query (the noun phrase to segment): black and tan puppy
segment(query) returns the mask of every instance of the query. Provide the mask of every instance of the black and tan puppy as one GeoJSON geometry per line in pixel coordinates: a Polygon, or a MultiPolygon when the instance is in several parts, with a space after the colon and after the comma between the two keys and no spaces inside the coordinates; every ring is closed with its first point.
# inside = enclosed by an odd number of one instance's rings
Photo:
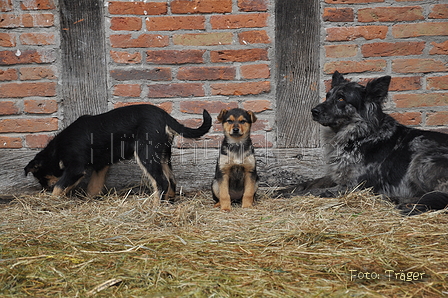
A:
{"type": "Polygon", "coordinates": [[[221,147],[216,167],[215,176],[212,185],[213,198],[217,202],[216,207],[220,206],[221,210],[226,211],[230,211],[231,207],[231,203],[242,203],[243,208],[250,207],[253,205],[254,197],[258,187],[259,178],[256,171],[256,160],[254,154],[254,150],[250,136],[250,132],[251,126],[257,119],[253,112],[235,108],[230,110],[222,110],[218,116],[218,121],[222,123],[225,136],[221,147]]]}
{"type": "Polygon", "coordinates": [[[155,106],[147,104],[142,104],[118,108],[105,113],[93,116],[88,115],[82,116],[54,137],[44,149],[36,155],[25,168],[25,176],[30,172],[36,177],[43,188],[52,189],[52,195],[62,195],[77,185],[85,175],[88,168],[93,168],[93,172],[87,187],[87,195],[92,196],[98,195],[104,186],[105,178],[110,165],[120,160],[135,158],[140,167],[151,183],[154,191],[161,197],[169,198],[174,196],[176,187],[171,164],[171,144],[176,132],[187,138],[199,138],[209,131],[211,124],[211,118],[208,112],[204,109],[202,125],[196,129],[185,127],[163,110],[155,106]]]}

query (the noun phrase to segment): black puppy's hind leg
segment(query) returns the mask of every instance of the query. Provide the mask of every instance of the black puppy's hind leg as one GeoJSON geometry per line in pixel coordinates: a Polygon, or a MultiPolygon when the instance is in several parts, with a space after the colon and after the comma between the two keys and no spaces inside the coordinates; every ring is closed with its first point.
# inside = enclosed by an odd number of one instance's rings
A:
{"type": "Polygon", "coordinates": [[[162,199],[166,199],[168,195],[169,182],[163,173],[162,165],[160,161],[154,158],[155,155],[154,152],[147,151],[144,149],[139,149],[139,153],[135,152],[135,158],[138,164],[145,176],[149,181],[151,185],[153,192],[157,194],[158,198],[162,199]]]}

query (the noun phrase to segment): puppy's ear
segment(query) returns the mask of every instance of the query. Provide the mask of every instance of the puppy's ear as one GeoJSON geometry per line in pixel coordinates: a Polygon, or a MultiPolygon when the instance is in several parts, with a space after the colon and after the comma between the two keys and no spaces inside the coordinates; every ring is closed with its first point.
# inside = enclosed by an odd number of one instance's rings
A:
{"type": "Polygon", "coordinates": [[[342,83],[346,82],[346,81],[342,75],[337,71],[335,71],[332,76],[332,80],[331,85],[332,88],[337,86],[341,84],[342,83]]]}
{"type": "Polygon", "coordinates": [[[41,167],[42,165],[41,161],[40,161],[33,159],[34,160],[30,161],[28,165],[24,168],[25,172],[25,176],[27,176],[29,172],[33,173],[37,172],[41,167]]]}
{"type": "Polygon", "coordinates": [[[257,121],[257,117],[255,115],[252,111],[247,111],[247,112],[249,115],[251,122],[251,123],[255,123],[257,121]]]}
{"type": "Polygon", "coordinates": [[[225,115],[226,115],[228,111],[226,109],[222,109],[217,118],[219,122],[223,123],[224,121],[225,115]]]}
{"type": "Polygon", "coordinates": [[[366,91],[366,99],[369,101],[378,103],[382,103],[386,97],[388,93],[389,86],[391,81],[391,77],[389,76],[385,76],[373,80],[367,83],[365,91],[366,91]]]}

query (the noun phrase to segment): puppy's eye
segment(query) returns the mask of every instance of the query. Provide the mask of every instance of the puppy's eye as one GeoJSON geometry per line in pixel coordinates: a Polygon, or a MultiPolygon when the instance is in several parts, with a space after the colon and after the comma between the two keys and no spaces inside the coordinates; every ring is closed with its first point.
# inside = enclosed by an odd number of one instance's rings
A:
{"type": "Polygon", "coordinates": [[[233,124],[234,121],[232,120],[227,120],[228,125],[229,124],[233,124]]]}
{"type": "Polygon", "coordinates": [[[339,98],[338,101],[339,102],[341,102],[346,101],[342,98],[339,98]]]}
{"type": "Polygon", "coordinates": [[[240,123],[242,124],[244,124],[248,121],[244,120],[241,120],[240,123]]]}

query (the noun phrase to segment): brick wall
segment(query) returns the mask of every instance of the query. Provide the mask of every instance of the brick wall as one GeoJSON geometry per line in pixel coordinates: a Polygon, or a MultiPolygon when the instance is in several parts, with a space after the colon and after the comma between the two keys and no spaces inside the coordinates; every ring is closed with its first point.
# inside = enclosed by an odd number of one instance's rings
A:
{"type": "Polygon", "coordinates": [[[59,108],[57,92],[57,80],[58,34],[58,30],[55,25],[57,9],[54,3],[50,0],[27,0],[23,1],[5,0],[0,0],[0,150],[6,148],[21,148],[25,147],[32,148],[41,147],[46,144],[51,133],[58,129],[58,112],[59,108]]]}
{"type": "MultiPolygon", "coordinates": [[[[105,3],[110,108],[136,103],[145,102],[158,105],[186,124],[191,126],[199,124],[203,107],[209,109],[214,119],[221,108],[241,107],[255,111],[259,119],[254,128],[254,139],[258,146],[275,146],[275,114],[274,7],[275,0],[156,0],[151,1],[111,1],[105,3]]],[[[322,50],[321,59],[322,77],[321,94],[323,98],[333,70],[348,73],[347,77],[362,81],[383,75],[392,75],[390,99],[386,107],[400,122],[429,129],[448,128],[448,4],[444,1],[362,0],[324,0],[322,4],[322,50]]],[[[58,0],[0,0],[0,149],[41,148],[58,129],[63,113],[63,104],[58,85],[60,66],[58,0]]],[[[211,147],[217,145],[221,136],[220,125],[216,123],[206,140],[193,145],[211,147]]],[[[184,146],[192,146],[185,140],[184,146]]]]}
{"type": "Polygon", "coordinates": [[[371,78],[386,75],[392,75],[389,99],[385,109],[403,124],[417,126],[427,129],[447,129],[448,122],[448,4],[444,1],[368,0],[325,0],[323,11],[323,43],[322,66],[326,84],[322,87],[323,93],[329,86],[329,75],[336,70],[342,73],[349,73],[346,77],[361,81],[371,78]]]}
{"type": "MultiPolygon", "coordinates": [[[[253,128],[253,139],[257,146],[272,146],[272,129],[274,122],[272,82],[273,30],[272,25],[273,17],[267,0],[173,0],[165,2],[136,2],[112,1],[108,3],[107,16],[109,30],[107,35],[110,43],[110,78],[112,89],[111,100],[114,107],[143,102],[149,102],[160,106],[187,125],[198,125],[204,108],[210,112],[215,119],[221,109],[239,107],[256,111],[259,119],[253,128]]],[[[215,147],[222,138],[221,125],[215,122],[210,134],[203,140],[195,142],[181,140],[179,146],[187,147],[194,145],[201,147],[215,147]]]]}

